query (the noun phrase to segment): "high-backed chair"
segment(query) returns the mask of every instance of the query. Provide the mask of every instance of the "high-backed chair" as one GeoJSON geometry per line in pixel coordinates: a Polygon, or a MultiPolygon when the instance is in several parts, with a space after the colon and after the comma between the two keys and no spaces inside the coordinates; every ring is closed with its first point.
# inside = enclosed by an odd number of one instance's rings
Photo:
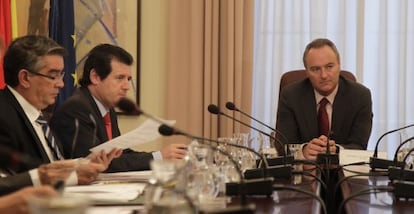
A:
{"type": "MultiPolygon", "coordinates": [[[[295,70],[289,71],[285,73],[281,76],[279,87],[279,98],[277,99],[280,99],[280,93],[283,88],[288,85],[306,78],[306,74],[304,69],[300,70],[295,70]]],[[[340,75],[347,79],[354,81],[356,81],[356,78],[353,73],[350,72],[345,70],[341,70],[340,75]]],[[[274,144],[272,145],[276,145],[276,150],[277,150],[280,155],[282,151],[282,147],[278,146],[280,144],[274,144]]],[[[276,117],[276,127],[277,131],[279,126],[280,127],[279,121],[278,121],[276,117]]],[[[273,136],[278,138],[279,140],[281,136],[280,136],[275,133],[272,133],[273,136]]]]}
{"type": "MultiPolygon", "coordinates": [[[[281,90],[281,89],[287,85],[288,85],[294,82],[302,80],[306,78],[306,75],[305,70],[293,70],[285,73],[281,76],[279,88],[279,95],[281,90]]],[[[340,75],[347,79],[351,80],[356,81],[356,78],[353,73],[350,72],[342,69],[340,75]]]]}

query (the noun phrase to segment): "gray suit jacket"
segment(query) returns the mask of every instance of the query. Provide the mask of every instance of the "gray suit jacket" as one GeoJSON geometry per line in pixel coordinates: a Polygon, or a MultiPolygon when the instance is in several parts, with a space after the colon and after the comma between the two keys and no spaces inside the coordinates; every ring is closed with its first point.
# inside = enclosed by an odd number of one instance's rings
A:
{"type": "MultiPolygon", "coordinates": [[[[366,149],[372,127],[372,107],[371,94],[369,89],[358,83],[340,77],[338,91],[335,97],[333,105],[331,128],[332,134],[332,138],[338,144],[351,149],[366,149]]],[[[316,104],[314,90],[309,79],[306,79],[287,86],[281,91],[277,115],[277,129],[285,135],[290,143],[304,143],[319,136],[316,104]]]]}
{"type": "Polygon", "coordinates": [[[32,186],[32,184],[30,176],[28,172],[23,172],[25,173],[21,173],[7,177],[1,177],[0,180],[0,196],[3,195],[11,193],[20,189],[27,186],[32,186]]]}

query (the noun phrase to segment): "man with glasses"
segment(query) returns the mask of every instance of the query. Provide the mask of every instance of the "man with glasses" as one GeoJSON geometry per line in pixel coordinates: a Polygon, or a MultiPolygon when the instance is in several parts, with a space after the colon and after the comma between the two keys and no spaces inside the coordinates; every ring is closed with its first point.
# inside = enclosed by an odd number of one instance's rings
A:
{"type": "MultiPolygon", "coordinates": [[[[120,99],[125,97],[131,86],[131,66],[133,62],[132,56],[126,51],[120,47],[109,44],[102,44],[93,48],[88,54],[84,64],[83,74],[79,82],[81,87],[54,112],[50,122],[52,129],[56,131],[62,141],[66,157],[81,157],[88,153],[91,148],[107,141],[112,138],[119,136],[120,132],[114,108],[118,103],[120,99]],[[73,139],[76,129],[72,124],[75,119],[79,120],[79,130],[77,138],[73,144],[73,139]],[[96,121],[96,125],[91,121],[90,116],[96,121]]],[[[169,144],[158,151],[150,153],[134,151],[130,149],[125,150],[120,157],[113,160],[108,170],[112,172],[118,171],[141,170],[145,170],[149,169],[149,162],[153,159],[180,159],[184,157],[186,153],[185,144],[169,144]]]]}
{"type": "Polygon", "coordinates": [[[63,160],[61,146],[46,122],[41,111],[55,102],[60,89],[64,86],[63,77],[64,62],[63,57],[66,53],[64,49],[51,39],[41,36],[24,36],[13,41],[8,48],[4,57],[4,72],[6,87],[0,91],[0,134],[0,145],[30,157],[30,161],[22,161],[12,165],[1,165],[0,168],[12,176],[0,179],[0,190],[1,194],[29,185],[53,184],[59,180],[66,180],[67,184],[89,184],[97,177],[98,173],[105,170],[113,158],[121,154],[121,150],[114,150],[109,153],[90,154],[82,164],[74,160],[63,160]]]}

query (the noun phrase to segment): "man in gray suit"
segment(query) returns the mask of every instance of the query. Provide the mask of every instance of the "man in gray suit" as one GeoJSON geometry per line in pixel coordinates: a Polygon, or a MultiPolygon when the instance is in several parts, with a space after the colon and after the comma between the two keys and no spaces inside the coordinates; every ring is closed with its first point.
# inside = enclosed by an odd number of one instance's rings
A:
{"type": "Polygon", "coordinates": [[[336,144],[342,145],[343,147],[351,149],[366,149],[372,126],[372,107],[371,94],[369,89],[358,83],[344,78],[340,75],[340,57],[337,49],[333,42],[327,39],[316,39],[307,45],[303,57],[303,61],[306,71],[307,78],[303,80],[287,86],[280,92],[280,96],[277,117],[279,131],[288,138],[289,143],[304,144],[302,148],[303,155],[306,159],[315,160],[318,153],[324,153],[328,147],[328,135],[330,135],[329,142],[330,151],[334,153],[337,152],[336,144]],[[321,100],[327,100],[325,108],[326,112],[326,126],[325,131],[320,132],[318,113],[321,100]]]}

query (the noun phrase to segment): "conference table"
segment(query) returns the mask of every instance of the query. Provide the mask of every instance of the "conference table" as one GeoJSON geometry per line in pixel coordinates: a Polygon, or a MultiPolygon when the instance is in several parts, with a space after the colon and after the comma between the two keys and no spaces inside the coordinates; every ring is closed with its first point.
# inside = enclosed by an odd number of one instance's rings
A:
{"type": "MultiPolygon", "coordinates": [[[[345,203],[344,209],[346,213],[350,214],[369,213],[397,213],[401,214],[406,213],[414,213],[414,200],[396,200],[392,192],[382,192],[380,193],[374,193],[361,195],[354,198],[345,203]]],[[[364,189],[380,187],[381,186],[390,186],[390,182],[388,176],[358,176],[345,180],[341,185],[343,199],[346,199],[352,195],[364,189]]],[[[341,178],[345,177],[345,173],[341,169],[339,177],[341,178]]]]}
{"type": "MultiPolygon", "coordinates": [[[[255,208],[254,212],[259,214],[278,213],[321,213],[321,205],[319,201],[303,193],[290,190],[275,190],[271,196],[267,196],[247,195],[247,204],[253,204],[255,208]]],[[[146,213],[143,203],[144,201],[144,196],[142,194],[135,199],[128,202],[124,202],[120,203],[107,201],[103,203],[99,202],[93,203],[93,206],[88,210],[87,214],[93,214],[102,212],[118,214],[125,213],[146,213]]],[[[277,180],[273,183],[279,186],[287,186],[307,191],[316,195],[319,195],[321,184],[314,180],[309,180],[302,178],[302,182],[294,184],[295,180],[277,180]]],[[[231,197],[227,196],[227,203],[226,207],[231,207],[240,205],[240,196],[234,196],[231,197]]],[[[123,178],[119,183],[126,182],[123,178]]],[[[218,207],[215,211],[221,210],[218,207]]],[[[131,175],[135,172],[129,172],[131,175]]]]}

